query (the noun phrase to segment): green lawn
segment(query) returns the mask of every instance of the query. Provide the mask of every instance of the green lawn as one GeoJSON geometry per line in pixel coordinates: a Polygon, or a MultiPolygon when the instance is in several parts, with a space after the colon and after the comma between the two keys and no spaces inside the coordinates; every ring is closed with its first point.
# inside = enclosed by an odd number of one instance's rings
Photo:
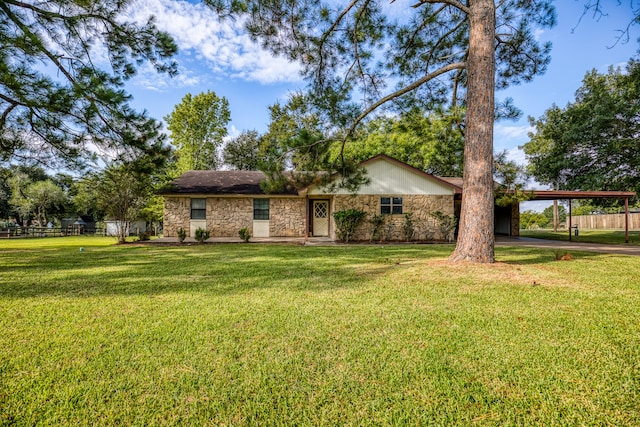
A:
{"type": "MultiPolygon", "coordinates": [[[[594,243],[609,244],[625,244],[625,232],[622,230],[586,230],[580,229],[578,236],[572,235],[571,237],[574,242],[594,243]]],[[[520,235],[524,237],[528,237],[553,240],[569,241],[569,234],[568,230],[562,230],[555,232],[549,229],[541,229],[537,230],[520,230],[520,235]]],[[[640,245],[640,230],[629,231],[629,240],[628,244],[635,245],[640,245]]]]}
{"type": "Polygon", "coordinates": [[[445,245],[351,246],[314,247],[248,244],[173,246],[115,246],[110,238],[70,238],[0,241],[0,425],[398,425],[495,426],[640,425],[640,258],[576,252],[572,261],[554,261],[553,251],[519,248],[498,248],[495,266],[453,265],[445,261],[453,247],[445,245]]]}

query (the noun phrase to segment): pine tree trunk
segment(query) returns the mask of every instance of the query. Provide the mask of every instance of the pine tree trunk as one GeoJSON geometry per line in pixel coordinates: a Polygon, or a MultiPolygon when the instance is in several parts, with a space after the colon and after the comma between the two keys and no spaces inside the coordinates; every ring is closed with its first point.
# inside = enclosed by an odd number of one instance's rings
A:
{"type": "Polygon", "coordinates": [[[493,0],[469,0],[470,13],[469,48],[467,71],[468,80],[466,130],[464,152],[464,163],[463,186],[460,225],[456,248],[450,259],[454,261],[466,261],[478,263],[494,263],[494,200],[492,171],[493,155],[494,102],[495,80],[495,6],[493,0]]]}

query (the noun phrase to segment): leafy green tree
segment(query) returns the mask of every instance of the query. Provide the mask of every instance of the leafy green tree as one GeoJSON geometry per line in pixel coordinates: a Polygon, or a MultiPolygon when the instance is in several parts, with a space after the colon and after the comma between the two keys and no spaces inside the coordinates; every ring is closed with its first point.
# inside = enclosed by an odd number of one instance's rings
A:
{"type": "MultiPolygon", "coordinates": [[[[543,210],[543,214],[547,219],[549,224],[553,224],[554,217],[553,210],[553,206],[549,206],[543,210]]],[[[558,220],[561,224],[562,223],[566,221],[567,214],[567,210],[564,206],[560,205],[558,205],[558,220]]],[[[576,213],[573,214],[576,215],[576,213]]]]}
{"type": "MultiPolygon", "coordinates": [[[[26,165],[11,165],[5,168],[0,168],[0,219],[20,218],[21,215],[17,208],[16,200],[11,200],[16,196],[16,192],[24,191],[28,185],[34,182],[50,179],[41,167],[26,165]]],[[[29,215],[27,211],[24,219],[29,219],[29,215]]]]}
{"type": "Polygon", "coordinates": [[[8,182],[11,190],[11,194],[9,202],[18,218],[18,222],[22,225],[27,225],[33,211],[33,205],[27,194],[27,189],[33,182],[30,176],[26,173],[22,171],[18,171],[13,173],[8,182]]]}
{"type": "Polygon", "coordinates": [[[122,163],[109,164],[96,178],[97,201],[98,207],[105,212],[107,219],[115,220],[117,225],[117,238],[119,243],[125,243],[131,223],[139,218],[149,194],[150,188],[145,175],[137,172],[137,165],[122,163]]]}
{"type": "Polygon", "coordinates": [[[72,204],[70,209],[74,215],[92,215],[96,221],[100,221],[104,220],[105,212],[99,208],[98,202],[99,196],[98,186],[99,182],[99,176],[94,174],[87,174],[81,179],[75,180],[69,191],[72,200],[72,204]]]}
{"type": "Polygon", "coordinates": [[[53,216],[63,214],[67,200],[66,193],[50,179],[38,180],[33,180],[26,172],[20,171],[16,171],[11,177],[9,181],[11,189],[11,194],[10,203],[18,214],[20,218],[20,222],[24,224],[28,220],[32,219],[41,226],[45,226],[53,216]]]}
{"type": "Polygon", "coordinates": [[[254,130],[244,131],[239,135],[229,140],[226,144],[222,155],[224,164],[236,170],[258,170],[258,166],[260,159],[260,152],[261,138],[258,132],[254,130]]]}
{"type": "Polygon", "coordinates": [[[495,199],[497,204],[501,206],[507,206],[530,199],[531,195],[525,188],[529,178],[526,171],[526,167],[508,159],[506,150],[495,154],[494,159],[494,176],[499,185],[496,191],[496,195],[495,199]]]}
{"type": "Polygon", "coordinates": [[[632,58],[624,71],[619,68],[612,68],[604,75],[592,70],[585,75],[582,86],[577,90],[575,101],[562,108],[552,106],[537,120],[529,119],[535,129],[529,136],[531,140],[522,146],[529,162],[530,172],[540,183],[552,185],[555,189],[574,190],[629,190],[640,191],[640,145],[637,140],[640,133],[640,62],[632,58]]]}
{"type": "Polygon", "coordinates": [[[57,215],[60,221],[60,215],[64,213],[67,196],[63,189],[57,185],[51,180],[46,180],[33,183],[27,188],[26,195],[31,200],[34,216],[37,222],[42,226],[46,226],[50,219],[57,215]]]}
{"type": "Polygon", "coordinates": [[[149,226],[154,227],[154,233],[158,233],[157,232],[156,226],[163,223],[164,207],[164,199],[161,195],[150,193],[147,197],[145,202],[144,207],[141,208],[139,217],[149,226]]]}
{"type": "Polygon", "coordinates": [[[260,168],[265,171],[290,169],[305,170],[319,169],[326,166],[329,141],[324,135],[331,130],[324,127],[321,119],[312,106],[312,102],[308,94],[296,93],[290,95],[286,103],[282,104],[278,102],[269,107],[270,121],[268,130],[262,138],[260,149],[260,168]],[[317,160],[321,165],[314,164],[312,158],[317,160]]]}
{"type": "MultiPolygon", "coordinates": [[[[378,154],[386,154],[421,170],[441,176],[462,176],[462,166],[464,137],[455,114],[436,113],[428,115],[416,110],[397,117],[379,117],[370,121],[358,132],[353,141],[344,147],[345,155],[359,163],[378,154]]],[[[337,145],[332,149],[339,150],[342,145],[337,145]]]]}
{"type": "Polygon", "coordinates": [[[147,185],[147,195],[139,216],[146,222],[147,230],[154,229],[154,234],[157,234],[158,230],[157,227],[162,226],[164,217],[164,197],[159,194],[159,191],[167,185],[171,181],[171,177],[166,172],[166,170],[158,169],[153,173],[144,175],[143,180],[147,185]]]}
{"type": "Polygon", "coordinates": [[[227,126],[230,120],[230,113],[228,101],[225,97],[219,98],[212,90],[193,96],[189,94],[185,95],[181,101],[165,119],[171,133],[170,138],[172,143],[176,148],[175,154],[176,160],[174,173],[178,175],[190,170],[204,170],[215,169],[219,166],[218,149],[222,144],[223,139],[227,134],[227,126]]]}
{"type": "Polygon", "coordinates": [[[8,168],[0,168],[0,220],[8,219],[16,215],[15,213],[11,204],[10,205],[11,191],[11,187],[9,183],[9,180],[11,176],[11,170],[8,168]]]}
{"type": "Polygon", "coordinates": [[[95,147],[114,156],[133,158],[144,154],[157,153],[161,157],[169,154],[162,144],[159,124],[144,113],[136,112],[129,105],[130,97],[123,89],[126,80],[135,75],[137,66],[147,60],[160,72],[176,73],[177,67],[170,59],[178,49],[168,34],[157,29],[151,17],[143,25],[126,21],[123,16],[133,2],[126,0],[69,0],[33,1],[5,0],[0,3],[0,116],[0,160],[35,160],[53,165],[80,166],[95,156],[95,147]]]}
{"type": "Polygon", "coordinates": [[[550,44],[540,45],[534,36],[534,28],[552,26],[555,22],[555,12],[550,0],[508,0],[497,2],[493,0],[423,0],[410,5],[356,0],[348,2],[308,2],[244,0],[205,0],[221,13],[246,15],[246,26],[252,36],[274,52],[301,62],[304,76],[309,81],[312,100],[326,121],[340,130],[327,136],[338,136],[345,144],[371,113],[417,107],[431,110],[437,105],[466,108],[464,163],[464,188],[458,242],[451,260],[481,262],[494,262],[493,201],[493,126],[495,115],[494,90],[527,80],[545,71],[549,58],[550,44]]]}
{"type": "Polygon", "coordinates": [[[268,130],[261,139],[258,168],[267,174],[268,180],[262,184],[264,192],[281,191],[285,186],[303,187],[320,178],[319,183],[329,189],[339,187],[353,190],[366,181],[366,177],[353,160],[345,158],[340,150],[331,150],[335,143],[335,138],[326,136],[337,131],[320,118],[318,111],[314,108],[309,94],[295,93],[283,104],[277,103],[269,107],[271,119],[268,130]],[[329,182],[329,178],[337,173],[342,179],[329,182]]]}
{"type": "Polygon", "coordinates": [[[545,214],[531,210],[527,210],[520,213],[520,229],[533,229],[546,228],[550,221],[545,214]]]}

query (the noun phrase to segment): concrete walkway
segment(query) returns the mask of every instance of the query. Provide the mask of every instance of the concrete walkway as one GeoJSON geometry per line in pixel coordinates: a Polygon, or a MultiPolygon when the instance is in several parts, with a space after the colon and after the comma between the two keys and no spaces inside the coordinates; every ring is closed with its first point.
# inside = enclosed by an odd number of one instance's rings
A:
{"type": "MultiPolygon", "coordinates": [[[[304,237],[285,237],[259,238],[253,237],[250,240],[251,243],[288,244],[298,245],[317,246],[325,246],[334,245],[337,243],[327,237],[313,237],[305,239],[304,237]]],[[[245,243],[240,238],[228,237],[212,237],[207,240],[206,243],[245,243]]],[[[178,237],[163,237],[149,242],[159,244],[174,244],[179,242],[178,237]]],[[[196,243],[195,239],[191,237],[187,237],[184,241],[185,244],[196,243]]]]}
{"type": "Polygon", "coordinates": [[[548,248],[553,250],[582,251],[614,254],[640,256],[640,246],[626,245],[627,244],[614,245],[590,243],[574,242],[547,240],[523,237],[516,237],[496,236],[496,246],[509,247],[507,246],[519,247],[548,248]]]}
{"type": "MultiPolygon", "coordinates": [[[[516,237],[496,236],[496,246],[505,247],[518,247],[547,248],[553,250],[580,251],[640,256],[640,246],[624,245],[611,245],[587,243],[559,241],[520,237],[516,237]]],[[[290,237],[256,238],[252,237],[250,242],[254,243],[287,244],[313,246],[327,246],[336,245],[336,242],[326,237],[312,237],[308,238],[300,237],[290,237]]],[[[212,237],[205,242],[210,243],[243,243],[242,239],[230,237],[226,238],[222,237],[212,237]]],[[[178,238],[174,237],[164,237],[148,242],[152,244],[174,244],[178,243],[178,238]]],[[[194,238],[187,237],[184,241],[185,244],[196,243],[194,238]]]]}

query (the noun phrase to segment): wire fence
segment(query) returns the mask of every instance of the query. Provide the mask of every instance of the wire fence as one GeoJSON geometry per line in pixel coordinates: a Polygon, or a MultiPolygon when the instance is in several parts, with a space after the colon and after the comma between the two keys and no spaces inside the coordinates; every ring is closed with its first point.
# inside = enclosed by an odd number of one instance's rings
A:
{"type": "Polygon", "coordinates": [[[89,235],[106,236],[106,228],[100,228],[68,227],[26,227],[16,226],[14,227],[0,228],[0,238],[24,238],[47,237],[61,237],[68,236],[89,235]]]}

